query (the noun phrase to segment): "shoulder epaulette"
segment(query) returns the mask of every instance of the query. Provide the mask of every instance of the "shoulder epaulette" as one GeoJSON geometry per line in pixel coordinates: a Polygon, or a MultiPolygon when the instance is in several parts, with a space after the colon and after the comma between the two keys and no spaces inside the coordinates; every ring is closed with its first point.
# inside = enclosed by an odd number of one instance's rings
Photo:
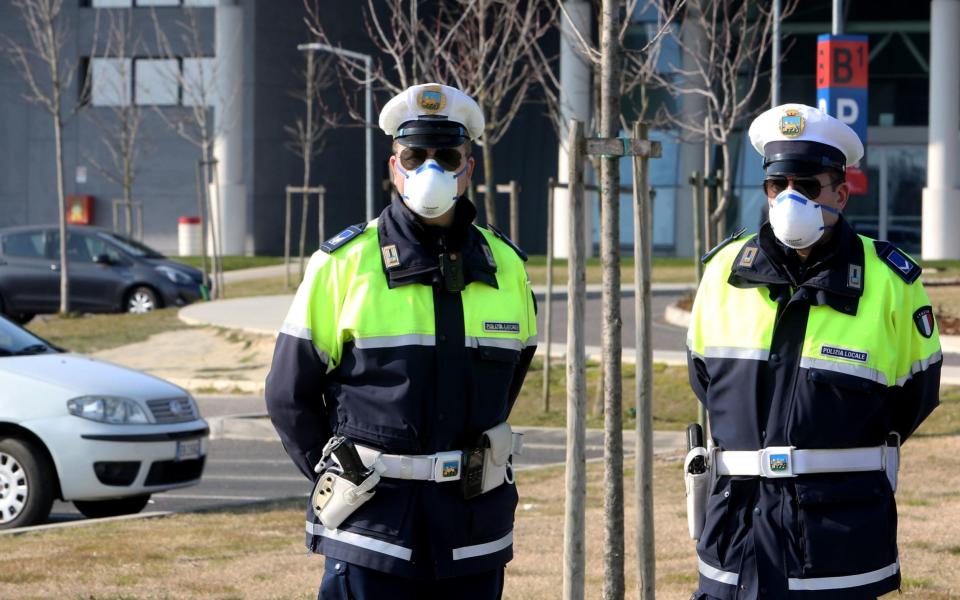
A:
{"type": "Polygon", "coordinates": [[[701,261],[704,265],[705,264],[727,245],[737,240],[746,232],[746,228],[744,227],[734,233],[730,236],[723,240],[712,249],[702,256],[701,261]]]}
{"type": "Polygon", "coordinates": [[[367,225],[366,221],[358,224],[350,226],[331,238],[320,244],[319,248],[330,255],[345,245],[364,231],[367,225]]]}
{"type": "Polygon", "coordinates": [[[508,237],[493,225],[488,224],[487,226],[494,234],[498,238],[514,250],[521,259],[525,262],[528,260],[528,255],[508,237]]]}
{"type": "Polygon", "coordinates": [[[874,240],[874,246],[878,256],[893,271],[908,284],[912,284],[922,273],[922,268],[897,247],[886,241],[874,240]]]}

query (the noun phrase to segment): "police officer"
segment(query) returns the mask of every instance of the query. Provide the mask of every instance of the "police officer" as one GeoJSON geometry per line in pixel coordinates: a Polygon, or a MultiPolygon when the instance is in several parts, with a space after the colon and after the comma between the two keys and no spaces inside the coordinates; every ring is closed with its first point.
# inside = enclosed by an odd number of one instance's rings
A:
{"type": "Polygon", "coordinates": [[[694,304],[688,338],[688,365],[692,389],[709,411],[713,450],[709,454],[712,479],[698,543],[699,587],[694,599],[871,599],[900,587],[894,495],[900,446],[937,405],[942,356],[933,311],[919,278],[921,269],[907,254],[888,243],[857,235],[842,216],[850,194],[844,168],[861,160],[864,147],[848,126],[812,107],[788,103],[758,115],[749,130],[750,141],[763,158],[769,219],[754,237],[733,236],[705,256],[707,264],[694,304]]]}
{"type": "Polygon", "coordinates": [[[504,565],[512,558],[513,522],[517,497],[509,460],[519,445],[506,422],[535,350],[535,300],[524,268],[525,254],[501,233],[472,225],[477,211],[463,195],[474,169],[470,143],[484,132],[484,118],[475,100],[458,90],[441,84],[414,85],[387,102],[380,115],[380,127],[395,140],[389,163],[397,195],[376,220],[350,227],[322,245],[310,262],[279,335],[265,393],[269,414],[291,459],[309,479],[319,479],[307,513],[306,546],[327,558],[319,596],[324,599],[434,598],[495,599],[502,593],[504,565]]]}

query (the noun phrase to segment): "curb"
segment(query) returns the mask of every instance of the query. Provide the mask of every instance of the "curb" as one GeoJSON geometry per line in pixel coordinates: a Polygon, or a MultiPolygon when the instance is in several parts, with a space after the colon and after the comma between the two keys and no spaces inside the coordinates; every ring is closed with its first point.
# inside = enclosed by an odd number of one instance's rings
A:
{"type": "Polygon", "coordinates": [[[210,430],[210,440],[224,439],[272,441],[279,439],[275,429],[270,421],[266,412],[239,414],[218,417],[212,417],[207,419],[210,430]]]}

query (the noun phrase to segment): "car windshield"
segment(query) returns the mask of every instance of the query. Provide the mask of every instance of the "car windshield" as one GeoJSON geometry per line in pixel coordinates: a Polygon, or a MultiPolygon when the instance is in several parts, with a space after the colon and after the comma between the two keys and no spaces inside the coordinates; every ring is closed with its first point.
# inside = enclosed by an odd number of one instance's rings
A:
{"type": "Polygon", "coordinates": [[[149,247],[139,242],[123,236],[114,233],[104,232],[99,234],[101,237],[118,246],[127,253],[135,257],[152,258],[166,258],[164,255],[149,247]]]}
{"type": "Polygon", "coordinates": [[[39,354],[58,351],[58,349],[52,346],[47,342],[4,318],[0,316],[0,357],[39,354]]]}

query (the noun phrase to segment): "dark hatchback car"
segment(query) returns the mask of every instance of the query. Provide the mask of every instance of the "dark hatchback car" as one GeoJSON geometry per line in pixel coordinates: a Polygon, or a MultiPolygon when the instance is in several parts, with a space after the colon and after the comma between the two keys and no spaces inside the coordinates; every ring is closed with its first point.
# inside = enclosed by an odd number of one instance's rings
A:
{"type": "MultiPolygon", "coordinates": [[[[175,262],[143,244],[104,229],[89,227],[68,227],[67,247],[70,293],[70,310],[78,312],[148,312],[158,307],[183,306],[203,297],[202,274],[198,269],[175,262]]],[[[26,322],[36,314],[55,313],[59,308],[60,285],[59,232],[57,226],[24,226],[0,229],[0,312],[20,322],[26,322]]]]}

